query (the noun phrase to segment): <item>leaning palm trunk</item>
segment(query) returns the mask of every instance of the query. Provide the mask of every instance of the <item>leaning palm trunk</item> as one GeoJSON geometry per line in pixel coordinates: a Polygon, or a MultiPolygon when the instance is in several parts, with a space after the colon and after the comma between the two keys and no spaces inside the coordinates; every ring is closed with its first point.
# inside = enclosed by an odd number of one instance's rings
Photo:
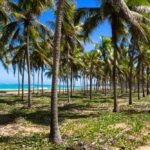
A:
{"type": "Polygon", "coordinates": [[[27,46],[26,53],[27,65],[28,79],[28,106],[30,109],[31,105],[31,86],[30,73],[30,62],[29,49],[29,25],[27,25],[27,46]]]}
{"type": "Polygon", "coordinates": [[[56,144],[61,143],[62,140],[61,137],[58,124],[58,103],[57,105],[58,98],[57,93],[58,75],[59,70],[60,52],[61,34],[62,25],[63,11],[65,0],[59,0],[58,2],[57,13],[56,22],[56,26],[54,38],[54,42],[53,57],[53,61],[52,84],[51,102],[51,116],[50,133],[50,137],[49,137],[51,142],[56,144]]]}
{"type": "Polygon", "coordinates": [[[141,34],[146,38],[144,39],[148,39],[146,37],[146,35],[143,29],[138,22],[137,19],[143,19],[143,17],[139,14],[132,11],[130,11],[130,10],[126,4],[124,0],[110,0],[111,3],[117,7],[115,8],[119,8],[118,9],[122,14],[125,19],[126,17],[126,21],[127,19],[133,26],[139,30],[141,34]]]}

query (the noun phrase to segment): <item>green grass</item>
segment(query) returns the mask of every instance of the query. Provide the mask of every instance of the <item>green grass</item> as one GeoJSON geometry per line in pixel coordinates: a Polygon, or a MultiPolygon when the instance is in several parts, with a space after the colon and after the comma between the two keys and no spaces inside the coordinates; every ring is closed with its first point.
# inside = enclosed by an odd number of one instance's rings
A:
{"type": "Polygon", "coordinates": [[[128,106],[128,102],[127,95],[120,96],[118,101],[119,103],[119,113],[112,113],[113,101],[111,93],[106,98],[103,94],[95,93],[91,101],[90,101],[88,96],[84,97],[79,93],[75,93],[69,104],[67,102],[67,96],[63,93],[59,98],[59,119],[60,129],[62,136],[63,140],[63,144],[57,146],[52,144],[48,142],[49,127],[50,121],[50,97],[46,96],[42,97],[38,96],[33,96],[32,106],[31,110],[27,108],[26,100],[21,102],[21,98],[16,96],[10,96],[0,97],[0,126],[2,127],[5,134],[0,136],[0,149],[5,150],[18,150],[22,149],[29,150],[43,150],[51,149],[62,150],[66,149],[65,147],[69,146],[76,149],[79,144],[95,147],[95,149],[99,149],[99,147],[104,145],[110,148],[135,149],[142,145],[148,145],[150,138],[150,129],[149,125],[150,121],[150,97],[146,97],[138,101],[135,94],[133,106],[128,106]],[[15,130],[15,134],[11,133],[11,130],[15,130]],[[17,129],[23,127],[24,127],[22,131],[17,129]],[[20,127],[15,128],[16,124],[20,127]],[[7,131],[9,127],[10,133],[7,131]],[[35,133],[31,131],[37,130],[35,133]],[[25,129],[32,129],[28,130],[25,129]]]}

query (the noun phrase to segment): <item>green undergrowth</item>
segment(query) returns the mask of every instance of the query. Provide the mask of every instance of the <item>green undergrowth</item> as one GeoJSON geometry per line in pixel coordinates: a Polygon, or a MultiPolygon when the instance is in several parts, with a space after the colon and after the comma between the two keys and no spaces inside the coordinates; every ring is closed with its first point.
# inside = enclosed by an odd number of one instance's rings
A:
{"type": "Polygon", "coordinates": [[[69,146],[75,149],[80,142],[83,145],[91,146],[98,150],[100,146],[106,146],[110,149],[116,148],[125,149],[135,149],[142,145],[147,145],[150,140],[150,97],[146,97],[141,99],[142,100],[137,100],[136,93],[133,99],[133,105],[128,107],[128,99],[127,94],[120,96],[118,100],[119,112],[115,113],[112,112],[113,102],[112,95],[110,94],[106,96],[98,93],[94,93],[91,101],[88,95],[84,96],[80,93],[75,93],[71,99],[71,103],[67,103],[67,98],[66,94],[59,95],[59,123],[63,141],[62,145],[53,145],[48,142],[49,129],[50,119],[50,96],[34,96],[32,103],[32,108],[28,109],[27,106],[27,100],[22,101],[20,97],[16,96],[6,96],[0,97],[0,125],[3,129],[3,132],[8,132],[7,127],[11,126],[10,130],[15,130],[17,134],[6,134],[0,136],[0,149],[5,150],[18,150],[22,149],[29,150],[56,150],[65,150],[69,146]],[[20,131],[12,126],[19,125],[27,129],[33,128],[33,130],[38,129],[37,132],[20,131]]]}

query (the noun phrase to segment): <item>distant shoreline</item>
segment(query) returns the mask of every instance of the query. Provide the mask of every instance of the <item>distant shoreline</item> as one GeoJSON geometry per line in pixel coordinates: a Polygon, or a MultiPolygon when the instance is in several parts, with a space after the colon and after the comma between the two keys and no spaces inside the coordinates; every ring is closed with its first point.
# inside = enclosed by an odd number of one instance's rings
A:
{"type": "MultiPolygon", "coordinates": [[[[18,84],[14,83],[10,84],[5,83],[7,84],[1,83],[0,86],[0,91],[4,92],[5,91],[17,91],[18,89],[18,84]]],[[[41,84],[39,85],[36,84],[32,85],[31,83],[31,90],[32,90],[34,86],[35,91],[37,89],[41,90],[42,89],[42,85],[41,84]]],[[[43,86],[44,91],[45,90],[51,90],[51,85],[45,84],[43,86]]],[[[66,84],[65,86],[61,85],[59,86],[58,84],[58,91],[60,87],[61,91],[64,87],[65,90],[67,88],[66,84]]],[[[28,90],[28,84],[24,84],[24,90],[28,90]]],[[[75,89],[79,89],[82,87],[80,86],[75,86],[75,89]]],[[[22,89],[22,85],[20,85],[20,91],[22,89]]]]}

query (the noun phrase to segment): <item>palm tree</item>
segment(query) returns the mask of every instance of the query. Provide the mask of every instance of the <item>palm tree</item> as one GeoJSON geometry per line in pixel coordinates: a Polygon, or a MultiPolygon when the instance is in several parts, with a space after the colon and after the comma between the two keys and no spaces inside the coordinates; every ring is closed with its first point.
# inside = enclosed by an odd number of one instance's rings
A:
{"type": "Polygon", "coordinates": [[[111,23],[112,31],[112,42],[114,50],[113,69],[113,77],[114,103],[114,107],[113,111],[116,112],[117,110],[117,102],[116,76],[116,69],[117,55],[118,47],[117,42],[120,37],[121,32],[122,34],[122,29],[125,28],[124,23],[124,22],[128,23],[132,25],[146,38],[145,33],[143,29],[137,20],[137,18],[141,20],[144,18],[143,16],[135,12],[130,10],[124,1],[125,0],[110,0],[112,1],[105,0],[107,1],[103,1],[100,7],[94,8],[82,8],[78,11],[76,16],[80,19],[85,18],[85,20],[86,20],[83,28],[84,28],[85,37],[87,37],[92,30],[96,27],[105,19],[109,19],[111,23]]]}
{"type": "Polygon", "coordinates": [[[92,84],[95,68],[95,66],[100,63],[97,62],[99,61],[99,57],[100,55],[99,50],[93,50],[90,52],[86,52],[84,55],[85,63],[87,72],[89,77],[90,83],[90,101],[92,98],[92,90],[93,82],[92,84]]]}
{"type": "Polygon", "coordinates": [[[132,86],[133,80],[133,67],[134,63],[133,65],[134,59],[135,45],[135,41],[133,40],[131,40],[131,44],[132,43],[130,47],[129,48],[129,56],[130,60],[129,65],[130,70],[129,77],[129,105],[132,105],[132,88],[133,84],[132,86]]]}
{"type": "Polygon", "coordinates": [[[107,85],[106,81],[112,70],[111,62],[112,56],[112,49],[111,38],[106,37],[102,36],[100,37],[101,41],[99,48],[101,53],[100,58],[103,62],[103,70],[102,68],[103,72],[103,76],[105,85],[105,97],[106,95],[107,85]]]}
{"type": "Polygon", "coordinates": [[[38,21],[36,19],[41,13],[43,9],[47,7],[48,2],[46,1],[39,2],[35,0],[23,1],[25,0],[19,0],[17,3],[9,2],[8,3],[9,6],[12,11],[11,15],[12,17],[10,18],[14,18],[11,22],[4,27],[4,30],[3,35],[1,39],[4,42],[2,43],[7,43],[10,44],[10,48],[14,45],[20,36],[20,35],[24,35],[24,42],[26,43],[26,47],[25,52],[27,66],[28,78],[28,107],[31,107],[31,81],[30,74],[31,70],[30,65],[30,56],[31,50],[30,46],[31,38],[35,43],[40,34],[38,33],[38,29],[41,28],[45,31],[45,30],[49,32],[50,32],[49,29],[38,21]],[[34,9],[32,8],[31,3],[33,4],[34,8],[34,9]],[[11,39],[11,42],[9,43],[9,39],[11,39]]]}
{"type": "Polygon", "coordinates": [[[56,26],[54,38],[53,58],[52,76],[52,83],[51,100],[51,119],[50,130],[50,134],[49,138],[52,143],[56,143],[57,144],[61,142],[62,141],[59,129],[58,122],[58,108],[57,103],[58,99],[57,94],[57,87],[58,81],[59,65],[60,53],[61,35],[62,23],[65,0],[59,0],[58,3],[57,9],[56,22],[56,26]]]}
{"type": "MultiPolygon", "coordinates": [[[[59,58],[63,61],[66,72],[66,80],[67,86],[68,102],[70,102],[70,93],[72,97],[72,77],[73,73],[71,67],[72,69],[71,64],[70,57],[74,51],[78,48],[82,48],[80,40],[81,38],[81,25],[78,21],[78,23],[75,23],[75,3],[70,1],[68,1],[64,8],[64,13],[62,25],[62,34],[61,51],[61,58],[59,58]],[[70,79],[70,87],[69,84],[69,77],[70,79]]],[[[51,21],[50,23],[53,25],[53,24],[51,21]]]]}

